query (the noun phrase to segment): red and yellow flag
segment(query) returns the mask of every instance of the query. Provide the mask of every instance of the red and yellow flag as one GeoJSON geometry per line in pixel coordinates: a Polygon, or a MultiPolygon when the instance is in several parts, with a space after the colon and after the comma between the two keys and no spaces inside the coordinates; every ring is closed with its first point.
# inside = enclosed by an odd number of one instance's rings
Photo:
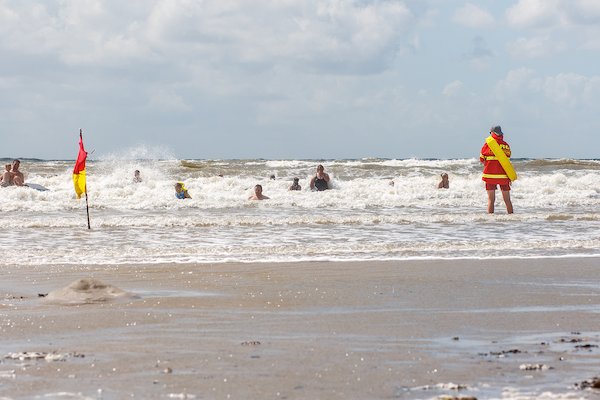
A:
{"type": "Polygon", "coordinates": [[[87,153],[84,149],[81,130],[80,132],[79,151],[77,159],[74,167],[73,174],[73,179],[75,191],[78,199],[81,198],[82,194],[87,192],[86,187],[86,177],[85,164],[87,156],[87,153]]]}

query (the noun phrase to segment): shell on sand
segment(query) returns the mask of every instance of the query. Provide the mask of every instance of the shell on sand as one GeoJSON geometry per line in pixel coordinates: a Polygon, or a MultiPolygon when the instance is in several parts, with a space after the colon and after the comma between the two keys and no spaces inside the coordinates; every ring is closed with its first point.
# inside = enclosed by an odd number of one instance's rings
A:
{"type": "Polygon", "coordinates": [[[127,299],[138,298],[138,296],[108,284],[106,284],[94,278],[86,278],[76,280],[64,288],[49,292],[44,301],[55,303],[73,304],[103,303],[118,299],[127,299]]]}

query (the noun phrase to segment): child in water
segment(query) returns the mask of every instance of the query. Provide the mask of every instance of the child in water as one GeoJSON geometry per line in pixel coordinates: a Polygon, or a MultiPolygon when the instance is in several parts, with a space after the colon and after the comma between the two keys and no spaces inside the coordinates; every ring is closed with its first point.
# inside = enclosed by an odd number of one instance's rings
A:
{"type": "Polygon", "coordinates": [[[190,198],[191,200],[191,197],[187,190],[182,182],[177,182],[175,185],[175,189],[176,193],[175,194],[177,199],[183,199],[190,198]]]}
{"type": "Polygon", "coordinates": [[[133,182],[136,183],[141,183],[142,181],[141,175],[139,170],[135,170],[134,173],[133,182]]]}
{"type": "Polygon", "coordinates": [[[443,188],[448,189],[449,187],[449,178],[447,173],[442,173],[441,176],[442,180],[439,182],[438,187],[439,188],[443,188]]]}
{"type": "Polygon", "coordinates": [[[11,164],[5,164],[5,171],[0,177],[0,186],[4,187],[9,186],[12,184],[11,164]]]}
{"type": "Polygon", "coordinates": [[[292,184],[289,188],[290,191],[297,191],[301,190],[301,186],[299,183],[299,178],[295,177],[292,184]]]}

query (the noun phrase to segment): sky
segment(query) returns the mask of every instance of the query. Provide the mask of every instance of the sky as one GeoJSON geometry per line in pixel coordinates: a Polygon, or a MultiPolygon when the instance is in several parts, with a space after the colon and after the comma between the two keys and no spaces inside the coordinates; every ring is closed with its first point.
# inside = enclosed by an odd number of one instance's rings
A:
{"type": "Polygon", "coordinates": [[[600,0],[492,0],[470,1],[446,0],[101,0],[0,0],[0,157],[26,157],[48,159],[74,159],[77,155],[79,129],[83,129],[85,146],[96,158],[121,156],[193,159],[330,159],[375,157],[392,158],[476,158],[492,125],[501,125],[515,158],[600,158],[600,0]]]}

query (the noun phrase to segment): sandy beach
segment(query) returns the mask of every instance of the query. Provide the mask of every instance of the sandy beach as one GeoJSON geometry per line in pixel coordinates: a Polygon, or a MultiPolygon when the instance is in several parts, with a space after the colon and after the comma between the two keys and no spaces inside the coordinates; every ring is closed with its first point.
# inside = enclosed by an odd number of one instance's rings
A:
{"type": "Polygon", "coordinates": [[[4,269],[0,289],[0,399],[66,398],[95,399],[141,398],[146,399],[350,399],[509,398],[593,398],[600,395],[600,389],[584,388],[600,375],[600,282],[597,258],[560,258],[550,259],[460,260],[438,261],[273,263],[257,264],[198,264],[16,267],[4,269]],[[38,297],[58,290],[79,279],[93,278],[132,294],[111,300],[99,298],[87,304],[65,295],[38,297]]]}

